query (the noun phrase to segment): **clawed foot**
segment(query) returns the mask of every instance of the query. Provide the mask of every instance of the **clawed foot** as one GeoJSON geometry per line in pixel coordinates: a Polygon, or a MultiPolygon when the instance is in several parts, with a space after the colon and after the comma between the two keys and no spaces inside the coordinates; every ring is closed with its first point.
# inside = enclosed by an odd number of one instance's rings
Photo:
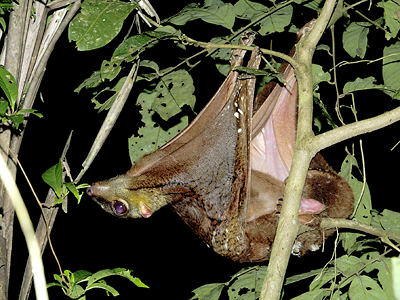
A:
{"type": "Polygon", "coordinates": [[[280,214],[283,202],[283,198],[279,198],[277,202],[276,209],[275,207],[275,211],[274,213],[279,216],[280,214]]]}

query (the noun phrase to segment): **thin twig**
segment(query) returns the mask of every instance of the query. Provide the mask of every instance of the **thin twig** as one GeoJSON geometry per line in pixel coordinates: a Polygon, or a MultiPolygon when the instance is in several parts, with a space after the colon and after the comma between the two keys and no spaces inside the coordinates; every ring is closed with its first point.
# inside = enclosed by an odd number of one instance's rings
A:
{"type": "MultiPolygon", "coordinates": [[[[226,44],[218,44],[209,42],[205,42],[197,41],[193,39],[186,36],[183,36],[183,44],[187,43],[195,45],[202,47],[206,49],[241,49],[251,51],[255,49],[255,47],[253,46],[238,45],[226,44]]],[[[260,52],[264,53],[263,54],[275,56],[281,58],[291,64],[295,69],[300,67],[299,66],[297,62],[297,61],[288,55],[277,51],[261,48],[259,48],[260,52]]]]}
{"type": "Polygon", "coordinates": [[[337,116],[342,125],[344,125],[343,117],[342,117],[340,109],[340,95],[338,87],[337,77],[336,60],[336,47],[334,30],[334,26],[333,24],[330,28],[331,32],[332,50],[332,58],[333,70],[334,84],[336,93],[336,97],[335,108],[337,116]]]}
{"type": "MultiPolygon", "coordinates": [[[[62,269],[57,257],[54,249],[51,242],[50,235],[51,230],[53,227],[57,213],[59,208],[54,205],[55,194],[50,187],[44,205],[41,203],[38,205],[40,206],[42,215],[36,228],[36,236],[38,240],[40,245],[41,253],[43,253],[48,240],[52,252],[58,265],[60,271],[60,275],[63,276],[62,269]]],[[[32,278],[32,269],[28,263],[25,268],[24,274],[19,296],[19,300],[25,300],[28,298],[31,286],[32,278]]],[[[64,148],[60,157],[60,161],[64,159],[69,148],[72,136],[72,130],[65,144],[64,148]]]]}
{"type": "Polygon", "coordinates": [[[12,152],[9,153],[13,156],[13,160],[15,160],[23,175],[26,180],[29,187],[41,211],[41,214],[46,227],[46,235],[49,242],[49,245],[51,249],[53,255],[59,268],[60,274],[64,274],[59,261],[54,249],[52,242],[51,243],[50,233],[48,229],[48,222],[44,212],[43,205],[40,201],[22,165],[16,155],[12,152]]]}

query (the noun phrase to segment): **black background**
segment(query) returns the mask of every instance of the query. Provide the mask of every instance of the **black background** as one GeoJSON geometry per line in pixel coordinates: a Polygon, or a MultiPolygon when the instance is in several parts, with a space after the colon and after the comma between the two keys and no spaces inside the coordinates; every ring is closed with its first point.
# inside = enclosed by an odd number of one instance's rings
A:
{"type": "MultiPolygon", "coordinates": [[[[168,207],[157,212],[149,219],[132,220],[118,219],[106,213],[85,195],[79,206],[73,198],[69,200],[68,213],[59,212],[52,234],[54,246],[63,268],[73,271],[83,269],[93,272],[106,268],[122,267],[131,269],[150,289],[137,288],[123,278],[112,278],[107,281],[121,293],[120,299],[189,299],[192,290],[204,284],[225,281],[246,265],[235,263],[220,257],[207,248],[168,207]]],[[[72,91],[95,70],[99,68],[102,60],[110,57],[123,34],[103,49],[79,53],[69,41],[65,32],[58,43],[49,62],[40,90],[44,103],[39,98],[34,107],[45,115],[43,119],[31,118],[26,130],[20,155],[20,159],[40,197],[44,201],[47,190],[40,177],[41,173],[57,162],[70,131],[74,130],[71,146],[67,155],[74,177],[78,173],[105,115],[94,111],[88,91],[77,94],[72,91]]],[[[398,149],[389,150],[398,140],[399,124],[364,136],[363,140],[368,182],[371,189],[374,208],[380,209],[387,208],[396,209],[396,176],[390,175],[398,165],[398,149]]],[[[127,140],[137,129],[139,116],[134,102],[140,90],[134,86],[134,90],[109,138],[82,181],[89,183],[121,174],[131,168],[127,148],[127,140]]],[[[211,60],[205,58],[205,62],[194,69],[192,74],[195,79],[196,97],[201,100],[196,107],[197,112],[217,89],[223,78],[215,69],[211,60]]],[[[17,299],[27,254],[22,235],[16,222],[12,274],[9,299],[17,299]]],[[[368,91],[359,96],[358,113],[359,119],[373,116],[395,107],[398,103],[389,101],[379,93],[368,91]]],[[[333,240],[329,239],[324,253],[312,254],[302,258],[291,257],[288,274],[295,274],[323,266],[331,256],[333,240]]],[[[147,57],[167,66],[177,62],[183,53],[166,43],[161,51],[150,51],[147,57]]],[[[344,147],[359,143],[357,138],[325,150],[323,154],[337,171],[345,155],[344,147]]],[[[184,6],[183,2],[151,1],[162,19],[178,11],[184,6]]],[[[18,182],[34,223],[38,220],[39,208],[26,187],[25,181],[19,174],[18,182]]],[[[200,40],[206,40],[215,35],[215,26],[209,27],[201,22],[192,22],[190,35],[200,40]]],[[[59,272],[57,267],[48,246],[43,254],[48,283],[54,281],[51,274],[59,272]]],[[[291,36],[280,45],[274,42],[274,47],[287,52],[295,37],[291,36]]],[[[52,287],[49,291],[51,299],[67,299],[59,289],[52,287]]],[[[306,285],[286,289],[286,297],[297,295],[301,289],[305,291],[306,285]]],[[[105,299],[104,291],[89,291],[88,299],[105,299]]],[[[295,20],[301,26],[313,16],[310,11],[310,15],[296,15],[295,20]]],[[[362,75],[363,67],[355,67],[356,71],[345,78],[339,78],[340,83],[355,78],[357,71],[362,75]]],[[[383,53],[373,53],[374,49],[367,49],[378,57],[383,53]]],[[[335,95],[325,95],[330,99],[334,100],[335,95]]],[[[320,63],[329,58],[322,56],[320,63]]],[[[255,40],[262,47],[262,40],[255,40]]],[[[329,35],[324,41],[329,44],[329,35]]],[[[221,29],[221,34],[229,33],[221,29]]]]}

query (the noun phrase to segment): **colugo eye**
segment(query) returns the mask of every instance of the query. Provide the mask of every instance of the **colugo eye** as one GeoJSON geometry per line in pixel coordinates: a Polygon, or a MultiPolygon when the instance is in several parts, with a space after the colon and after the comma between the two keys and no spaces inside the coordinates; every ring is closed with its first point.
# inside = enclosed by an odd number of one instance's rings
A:
{"type": "Polygon", "coordinates": [[[112,205],[113,209],[115,214],[121,216],[125,215],[128,211],[128,209],[127,205],[123,202],[119,200],[113,200],[112,205]]]}

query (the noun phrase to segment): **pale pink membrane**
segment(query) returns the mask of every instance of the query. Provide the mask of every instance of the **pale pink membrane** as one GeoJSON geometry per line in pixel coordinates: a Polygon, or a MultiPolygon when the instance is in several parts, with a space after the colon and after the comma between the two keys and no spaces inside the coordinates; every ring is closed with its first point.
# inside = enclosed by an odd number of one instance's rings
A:
{"type": "Polygon", "coordinates": [[[318,214],[325,210],[325,205],[318,201],[313,199],[302,199],[300,205],[299,214],[318,214]]]}

